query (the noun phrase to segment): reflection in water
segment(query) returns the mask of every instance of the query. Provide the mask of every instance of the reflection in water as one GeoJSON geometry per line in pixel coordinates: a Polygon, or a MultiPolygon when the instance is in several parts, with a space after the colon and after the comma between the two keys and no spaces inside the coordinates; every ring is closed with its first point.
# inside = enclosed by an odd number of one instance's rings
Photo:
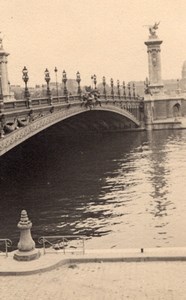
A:
{"type": "Polygon", "coordinates": [[[1,158],[0,181],[1,194],[0,225],[1,237],[8,237],[17,242],[19,233],[16,227],[22,209],[26,209],[33,224],[33,238],[37,239],[40,235],[69,234],[84,234],[88,236],[87,247],[116,247],[120,248],[131,247],[182,246],[186,244],[186,238],[183,233],[186,225],[185,215],[186,211],[186,202],[184,198],[186,190],[185,184],[186,180],[186,131],[158,131],[149,133],[143,132],[135,132],[71,139],[63,138],[59,135],[51,136],[46,132],[37,136],[1,158]]]}

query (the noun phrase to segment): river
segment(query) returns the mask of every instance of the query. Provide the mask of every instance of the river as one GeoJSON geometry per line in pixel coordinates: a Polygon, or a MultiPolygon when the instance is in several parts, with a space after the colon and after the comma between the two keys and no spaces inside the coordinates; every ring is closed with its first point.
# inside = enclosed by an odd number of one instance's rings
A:
{"type": "Polygon", "coordinates": [[[19,237],[19,232],[17,228],[21,210],[26,209],[33,224],[32,231],[33,238],[37,241],[38,237],[42,235],[51,235],[82,234],[88,236],[87,247],[104,248],[163,247],[186,246],[186,145],[186,130],[165,130],[152,132],[132,132],[114,133],[94,136],[78,137],[71,139],[58,136],[53,137],[42,134],[35,137],[1,157],[0,180],[0,238],[11,238],[16,245],[19,237]]]}

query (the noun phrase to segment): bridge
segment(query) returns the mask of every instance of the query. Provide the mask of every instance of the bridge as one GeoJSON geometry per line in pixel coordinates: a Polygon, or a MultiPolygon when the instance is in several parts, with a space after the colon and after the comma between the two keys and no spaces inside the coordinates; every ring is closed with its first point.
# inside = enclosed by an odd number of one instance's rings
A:
{"type": "Polygon", "coordinates": [[[0,106],[1,117],[0,118],[1,133],[0,144],[0,156],[40,132],[58,123],[66,120],[70,121],[75,118],[88,127],[89,132],[94,131],[105,131],[120,130],[143,129],[143,98],[136,96],[134,89],[132,96],[129,88],[129,95],[120,95],[120,93],[114,96],[114,91],[112,90],[110,95],[105,93],[97,96],[98,90],[94,89],[92,92],[93,98],[79,93],[76,95],[71,95],[66,92],[66,95],[60,96],[52,96],[49,89],[47,89],[47,97],[31,99],[28,95],[28,90],[26,89],[25,98],[22,100],[17,100],[5,102],[1,101],[0,106]]]}
{"type": "MultiPolygon", "coordinates": [[[[67,78],[65,70],[62,74],[63,95],[57,95],[52,95],[50,88],[50,75],[48,69],[45,70],[46,92],[46,96],[41,98],[31,97],[27,85],[29,79],[27,68],[23,67],[23,80],[25,84],[24,97],[20,100],[16,100],[10,90],[10,86],[8,81],[7,62],[8,53],[4,50],[1,37],[0,40],[0,156],[42,131],[58,123],[63,124],[63,127],[75,131],[80,130],[84,130],[89,133],[94,132],[133,130],[146,130],[169,129],[186,128],[186,93],[182,92],[179,87],[173,96],[166,94],[161,76],[161,59],[160,55],[162,42],[155,33],[159,24],[155,23],[148,39],[145,43],[147,47],[149,74],[149,80],[144,81],[145,87],[145,93],[144,97],[140,97],[136,93],[135,85],[130,83],[125,86],[125,81],[121,86],[118,80],[115,87],[112,78],[110,81],[110,88],[107,84],[104,76],[100,92],[97,87],[97,80],[96,75],[92,76],[92,86],[90,91],[82,91],[80,84],[81,80],[79,71],[76,75],[77,91],[76,95],[71,95],[67,88],[67,78]]],[[[57,68],[55,68],[56,77],[57,79],[57,68]]]]}

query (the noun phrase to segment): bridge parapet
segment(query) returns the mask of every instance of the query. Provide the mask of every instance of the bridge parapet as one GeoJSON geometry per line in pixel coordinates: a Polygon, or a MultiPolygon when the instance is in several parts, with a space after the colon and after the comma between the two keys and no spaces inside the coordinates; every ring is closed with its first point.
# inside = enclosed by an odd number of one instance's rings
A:
{"type": "MultiPolygon", "coordinates": [[[[69,95],[68,97],[64,96],[54,96],[50,98],[47,97],[37,98],[30,99],[30,105],[29,105],[27,100],[26,99],[10,101],[4,103],[3,105],[3,109],[1,109],[1,112],[5,113],[8,111],[12,111],[23,109],[30,109],[31,107],[35,108],[37,107],[39,108],[43,106],[51,106],[56,104],[65,103],[70,103],[76,101],[84,102],[83,101],[83,97],[78,95],[69,95]]],[[[139,103],[143,99],[140,97],[130,97],[114,95],[106,95],[101,94],[100,96],[100,100],[114,101],[118,101],[135,103],[139,103]]]]}

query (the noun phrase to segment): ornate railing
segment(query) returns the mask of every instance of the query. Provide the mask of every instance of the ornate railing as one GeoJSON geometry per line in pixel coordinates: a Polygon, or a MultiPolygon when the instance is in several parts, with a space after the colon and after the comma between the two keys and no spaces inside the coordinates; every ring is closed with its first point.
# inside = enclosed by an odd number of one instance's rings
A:
{"type": "MultiPolygon", "coordinates": [[[[53,96],[49,98],[48,97],[36,98],[25,99],[13,101],[4,102],[3,105],[2,110],[3,108],[3,113],[11,111],[21,110],[35,108],[40,108],[48,106],[53,105],[72,102],[83,101],[83,97],[78,95],[68,95],[68,97],[66,96],[53,96]]],[[[127,96],[109,95],[111,94],[106,95],[100,94],[100,98],[103,102],[103,100],[110,101],[118,101],[131,103],[135,101],[140,102],[141,98],[138,96],[127,96]]]]}
{"type": "Polygon", "coordinates": [[[4,247],[5,251],[1,251],[0,249],[0,253],[5,253],[6,257],[8,257],[8,248],[12,246],[12,241],[9,239],[0,239],[0,245],[4,244],[3,245],[3,249],[4,247]]]}
{"type": "Polygon", "coordinates": [[[48,253],[52,251],[65,253],[76,252],[81,252],[83,255],[85,252],[85,236],[77,235],[67,235],[65,236],[43,236],[38,239],[39,244],[42,244],[44,254],[48,253]]]}

